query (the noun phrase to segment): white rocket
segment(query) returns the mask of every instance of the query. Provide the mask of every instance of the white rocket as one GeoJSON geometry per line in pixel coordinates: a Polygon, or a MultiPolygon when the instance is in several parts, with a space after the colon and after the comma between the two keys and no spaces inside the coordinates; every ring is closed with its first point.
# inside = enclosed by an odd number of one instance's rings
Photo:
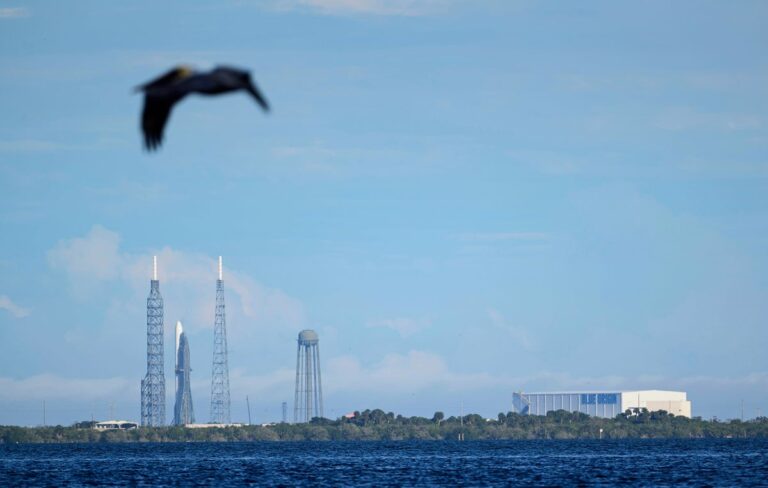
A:
{"type": "MultiPolygon", "coordinates": [[[[174,368],[175,373],[179,373],[179,352],[180,338],[183,331],[183,327],[181,321],[177,321],[175,328],[175,370],[174,368]]],[[[180,386],[179,382],[179,378],[178,374],[175,374],[176,380],[176,392],[178,392],[180,386]]]]}
{"type": "Polygon", "coordinates": [[[181,322],[177,321],[175,329],[175,356],[176,360],[175,364],[178,369],[179,363],[178,357],[179,353],[180,337],[183,332],[183,327],[181,322]]]}

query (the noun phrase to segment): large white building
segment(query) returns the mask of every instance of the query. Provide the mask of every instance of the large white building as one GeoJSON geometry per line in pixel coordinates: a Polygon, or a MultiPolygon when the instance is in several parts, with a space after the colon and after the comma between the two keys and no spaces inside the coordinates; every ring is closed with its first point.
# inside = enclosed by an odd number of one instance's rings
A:
{"type": "Polygon", "coordinates": [[[646,408],[650,411],[664,410],[677,416],[691,417],[691,402],[687,400],[685,392],[654,390],[645,390],[641,391],[608,391],[560,392],[513,393],[513,405],[516,412],[521,414],[544,415],[549,411],[564,410],[571,412],[579,412],[598,417],[611,418],[628,409],[639,408],[646,408]]]}

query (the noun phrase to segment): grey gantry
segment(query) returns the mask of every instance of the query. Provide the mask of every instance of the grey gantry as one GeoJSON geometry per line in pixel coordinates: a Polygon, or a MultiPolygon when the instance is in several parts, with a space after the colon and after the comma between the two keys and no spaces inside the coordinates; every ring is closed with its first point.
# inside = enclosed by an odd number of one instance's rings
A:
{"type": "Polygon", "coordinates": [[[144,140],[145,148],[150,151],[157,149],[162,143],[165,127],[175,104],[191,93],[196,93],[204,95],[216,95],[236,91],[247,91],[265,111],[269,111],[269,104],[252,80],[249,72],[244,70],[231,67],[218,67],[208,72],[196,72],[188,67],[181,66],[172,69],[163,75],[136,88],[136,90],[145,93],[141,124],[144,140]]]}
{"type": "Polygon", "coordinates": [[[141,426],[165,426],[165,392],[163,322],[164,311],[163,306],[163,301],[159,288],[159,281],[157,277],[157,258],[153,257],[153,276],[150,293],[147,299],[147,374],[141,382],[141,426]]]}
{"type": "Polygon", "coordinates": [[[219,278],[216,283],[216,298],[214,332],[214,341],[212,375],[211,390],[210,422],[216,424],[230,424],[230,394],[228,370],[228,356],[226,326],[224,292],[222,266],[222,258],[219,256],[219,278]]]}

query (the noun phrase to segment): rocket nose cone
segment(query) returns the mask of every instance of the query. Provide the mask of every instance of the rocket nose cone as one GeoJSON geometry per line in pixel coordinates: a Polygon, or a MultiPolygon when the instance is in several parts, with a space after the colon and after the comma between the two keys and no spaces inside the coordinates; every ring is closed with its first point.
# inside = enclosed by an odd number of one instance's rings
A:
{"type": "MultiPolygon", "coordinates": [[[[181,321],[177,321],[175,329],[175,341],[176,349],[174,350],[178,351],[179,347],[180,337],[182,335],[183,331],[183,327],[181,321]]],[[[178,362],[178,357],[177,360],[178,362]]]]}

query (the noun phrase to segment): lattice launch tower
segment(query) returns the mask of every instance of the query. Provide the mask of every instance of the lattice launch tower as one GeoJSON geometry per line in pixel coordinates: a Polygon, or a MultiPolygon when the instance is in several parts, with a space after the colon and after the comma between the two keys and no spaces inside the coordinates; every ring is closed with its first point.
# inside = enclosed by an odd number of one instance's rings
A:
{"type": "Polygon", "coordinates": [[[219,255],[218,270],[218,279],[216,283],[216,297],[214,331],[214,341],[210,409],[211,423],[222,424],[227,424],[231,422],[230,413],[230,394],[228,370],[228,357],[223,278],[222,257],[219,255]]]}
{"type": "Polygon", "coordinates": [[[153,256],[153,275],[149,295],[147,299],[147,374],[141,382],[141,425],[146,426],[165,426],[165,395],[163,322],[164,314],[164,308],[163,299],[160,293],[157,271],[157,257],[153,256]]]}

